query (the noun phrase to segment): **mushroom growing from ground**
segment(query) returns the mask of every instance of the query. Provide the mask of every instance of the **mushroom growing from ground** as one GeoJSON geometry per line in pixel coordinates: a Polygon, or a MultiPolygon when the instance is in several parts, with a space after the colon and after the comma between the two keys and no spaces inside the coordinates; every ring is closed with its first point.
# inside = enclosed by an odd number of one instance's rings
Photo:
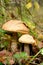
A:
{"type": "Polygon", "coordinates": [[[6,30],[7,31],[14,32],[27,33],[28,33],[28,28],[24,25],[22,21],[16,20],[11,20],[7,22],[3,25],[2,29],[6,30]]]}
{"type": "MultiPolygon", "coordinates": [[[[7,22],[2,26],[2,29],[3,29],[10,32],[13,32],[14,34],[16,34],[16,35],[13,36],[15,37],[14,39],[17,38],[17,32],[23,33],[24,34],[25,33],[25,34],[28,33],[28,28],[23,23],[22,21],[19,21],[19,20],[11,20],[7,22]],[[16,37],[15,36],[16,36],[16,37]]],[[[14,51],[16,51],[16,48],[17,48],[17,42],[12,42],[11,46],[12,46],[11,48],[13,47],[14,51]],[[16,45],[16,48],[15,48],[16,45]]],[[[16,39],[17,40],[17,39],[16,39]]]]}
{"type": "Polygon", "coordinates": [[[31,35],[27,34],[25,34],[21,36],[18,40],[19,42],[24,43],[25,43],[24,46],[24,51],[27,52],[28,55],[30,55],[30,53],[29,44],[33,44],[31,45],[35,44],[35,40],[34,39],[31,35]]]}

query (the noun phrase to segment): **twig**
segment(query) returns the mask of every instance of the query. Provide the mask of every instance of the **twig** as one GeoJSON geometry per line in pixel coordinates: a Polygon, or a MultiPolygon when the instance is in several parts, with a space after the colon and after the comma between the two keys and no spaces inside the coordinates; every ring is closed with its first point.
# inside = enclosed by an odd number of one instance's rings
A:
{"type": "Polygon", "coordinates": [[[34,56],[33,57],[29,62],[30,63],[36,58],[41,51],[42,49],[34,56]]]}

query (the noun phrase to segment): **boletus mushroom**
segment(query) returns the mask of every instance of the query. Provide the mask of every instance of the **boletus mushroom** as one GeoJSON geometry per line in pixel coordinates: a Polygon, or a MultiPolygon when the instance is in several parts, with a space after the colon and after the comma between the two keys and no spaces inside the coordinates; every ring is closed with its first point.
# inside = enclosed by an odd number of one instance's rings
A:
{"type": "MultiPolygon", "coordinates": [[[[28,28],[24,25],[22,21],[18,20],[11,20],[9,21],[4,24],[3,23],[2,29],[7,30],[5,31],[13,32],[14,33],[14,37],[15,37],[14,40],[16,38],[17,38],[17,32],[19,32],[23,34],[26,33],[24,34],[28,33],[28,28]],[[15,34],[16,32],[16,37],[15,36],[15,34]]],[[[18,51],[16,50],[17,48],[17,42],[12,42],[11,47],[12,49],[12,46],[14,50],[12,51],[18,51]],[[16,49],[15,47],[16,45],[16,49]]],[[[16,40],[17,40],[17,39],[16,39],[16,40]]]]}
{"type": "Polygon", "coordinates": [[[22,21],[16,20],[11,20],[7,22],[2,26],[2,30],[3,29],[7,31],[14,32],[27,33],[28,33],[28,28],[24,25],[22,21]]]}
{"type": "Polygon", "coordinates": [[[33,44],[31,45],[35,44],[35,40],[34,39],[31,35],[27,34],[25,34],[21,36],[18,40],[19,42],[24,43],[25,43],[24,46],[24,51],[27,52],[28,55],[30,55],[30,53],[29,44],[33,44]]]}

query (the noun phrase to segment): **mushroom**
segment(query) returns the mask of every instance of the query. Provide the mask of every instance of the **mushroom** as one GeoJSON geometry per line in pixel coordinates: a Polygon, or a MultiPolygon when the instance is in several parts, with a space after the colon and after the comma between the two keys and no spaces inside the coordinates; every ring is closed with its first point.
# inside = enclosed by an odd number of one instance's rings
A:
{"type": "MultiPolygon", "coordinates": [[[[19,20],[11,20],[5,23],[5,24],[2,26],[2,29],[6,30],[6,31],[9,31],[14,33],[14,36],[16,36],[16,37],[14,37],[14,39],[17,38],[17,32],[19,32],[23,34],[25,33],[25,34],[28,33],[28,28],[23,23],[22,21],[19,21],[19,20]],[[16,33],[16,35],[15,34],[16,33]]],[[[14,40],[11,45],[11,49],[12,47],[14,48],[12,49],[14,53],[14,50],[17,51],[16,48],[17,48],[17,42],[14,42],[14,40]],[[16,46],[16,48],[15,47],[16,46]],[[13,49],[15,49],[13,50],[13,49]]],[[[17,40],[17,39],[16,39],[17,40]]]]}
{"type": "Polygon", "coordinates": [[[24,51],[28,53],[26,54],[29,54],[30,56],[29,45],[27,44],[33,44],[31,45],[35,44],[35,40],[34,39],[31,35],[27,34],[25,34],[21,36],[18,40],[19,42],[24,43],[25,43],[24,47],[24,51]]]}
{"type": "Polygon", "coordinates": [[[24,33],[28,33],[28,28],[24,25],[22,21],[16,20],[11,20],[7,22],[2,26],[2,30],[3,29],[7,31],[16,32],[24,33]]]}

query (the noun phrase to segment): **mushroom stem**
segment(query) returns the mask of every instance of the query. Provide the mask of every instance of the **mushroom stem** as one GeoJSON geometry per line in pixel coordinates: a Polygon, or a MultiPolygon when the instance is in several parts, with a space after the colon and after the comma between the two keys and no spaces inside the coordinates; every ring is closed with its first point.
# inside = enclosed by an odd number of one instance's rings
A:
{"type": "Polygon", "coordinates": [[[15,40],[12,40],[11,47],[11,51],[14,52],[14,53],[18,51],[18,48],[17,43],[18,45],[17,38],[17,33],[16,33],[14,34],[13,35],[13,39],[15,40]]]}
{"type": "Polygon", "coordinates": [[[29,55],[30,55],[30,51],[29,46],[28,44],[24,44],[24,52],[25,52],[29,55]]]}
{"type": "Polygon", "coordinates": [[[17,42],[16,41],[12,41],[11,46],[11,50],[13,53],[17,52],[18,48],[17,50],[17,42]]]}

